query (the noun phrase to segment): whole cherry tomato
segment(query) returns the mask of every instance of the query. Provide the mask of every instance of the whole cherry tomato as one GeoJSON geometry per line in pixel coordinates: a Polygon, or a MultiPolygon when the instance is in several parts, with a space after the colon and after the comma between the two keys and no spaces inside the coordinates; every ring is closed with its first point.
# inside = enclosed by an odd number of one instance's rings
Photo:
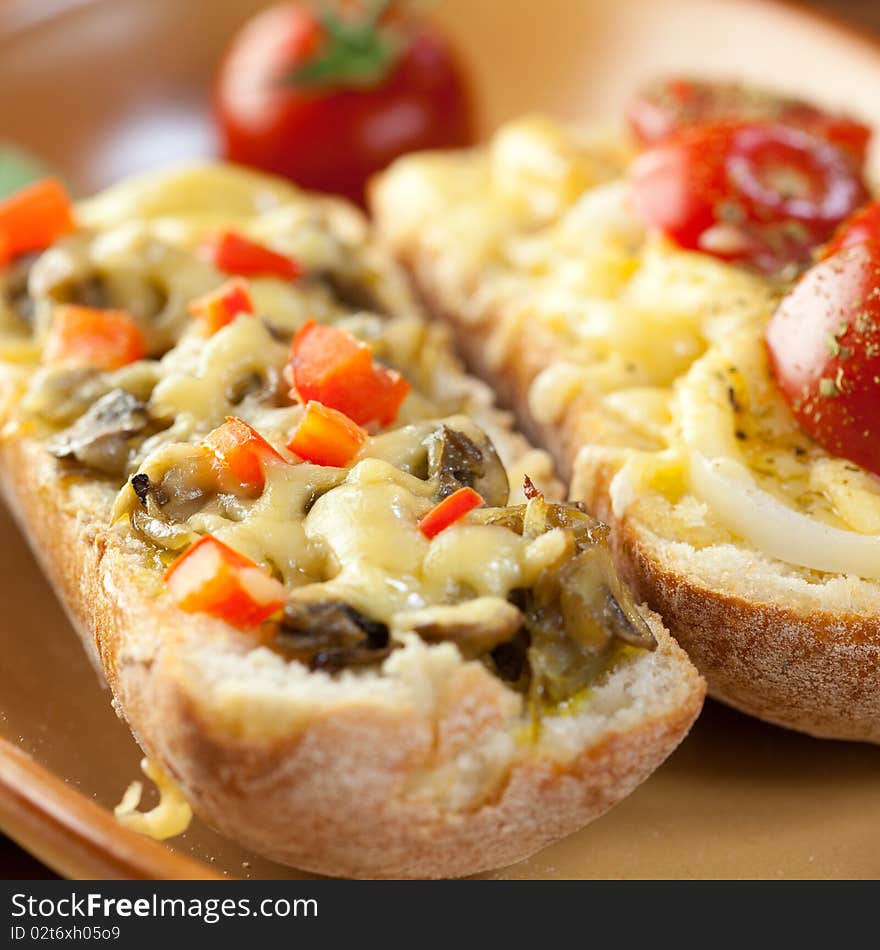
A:
{"type": "Polygon", "coordinates": [[[801,427],[830,453],[850,460],[876,474],[880,474],[880,242],[873,241],[846,247],[811,268],[780,303],[767,328],[766,337],[771,366],[783,395],[801,427]]]}
{"type": "Polygon", "coordinates": [[[829,243],[823,250],[823,257],[828,257],[845,247],[870,241],[880,241],[880,202],[873,202],[857,212],[845,221],[837,230],[829,243]]]}
{"type": "Polygon", "coordinates": [[[638,141],[644,146],[655,145],[684,128],[695,125],[725,121],[752,122],[771,122],[794,126],[835,145],[851,156],[859,167],[863,166],[871,134],[869,127],[847,116],[825,110],[799,99],[778,95],[760,88],[733,82],[668,78],[648,84],[631,100],[627,112],[628,121],[638,141]]]}
{"type": "Polygon", "coordinates": [[[340,193],[361,202],[366,179],[406,151],[471,145],[475,126],[469,87],[450,45],[432,28],[407,16],[402,4],[385,2],[326,6],[321,13],[302,2],[288,2],[262,12],[246,24],[231,44],[217,76],[213,103],[226,158],[289,177],[304,187],[340,193]]]}
{"type": "Polygon", "coordinates": [[[866,186],[852,165],[835,146],[792,127],[768,123],[720,123],[692,126],[641,153],[631,166],[629,182],[632,205],[646,223],[660,230],[684,248],[702,251],[727,260],[743,263],[767,273],[778,273],[810,261],[813,250],[828,240],[837,225],[868,199],[866,186]]]}

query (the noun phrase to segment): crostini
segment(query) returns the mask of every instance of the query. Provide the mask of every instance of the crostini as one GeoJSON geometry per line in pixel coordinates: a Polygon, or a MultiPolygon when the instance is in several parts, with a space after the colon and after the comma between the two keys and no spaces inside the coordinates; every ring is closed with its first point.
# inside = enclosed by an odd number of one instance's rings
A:
{"type": "MultiPolygon", "coordinates": [[[[373,184],[372,204],[383,239],[407,268],[423,301],[448,322],[467,361],[515,409],[524,431],[550,451],[589,511],[610,524],[617,565],[638,593],[664,620],[708,681],[710,694],[756,717],[819,736],[880,742],[880,485],[875,452],[853,448],[854,441],[880,445],[876,414],[879,375],[871,376],[874,310],[880,279],[866,252],[837,250],[816,268],[813,263],[841,223],[869,199],[862,168],[870,131],[859,122],[791,99],[731,85],[679,80],[655,84],[637,97],[629,113],[633,136],[580,131],[538,116],[508,123],[483,150],[406,156],[373,184]],[[863,296],[822,295],[842,269],[863,296]]],[[[859,216],[844,243],[880,238],[877,211],[859,216]]]]}

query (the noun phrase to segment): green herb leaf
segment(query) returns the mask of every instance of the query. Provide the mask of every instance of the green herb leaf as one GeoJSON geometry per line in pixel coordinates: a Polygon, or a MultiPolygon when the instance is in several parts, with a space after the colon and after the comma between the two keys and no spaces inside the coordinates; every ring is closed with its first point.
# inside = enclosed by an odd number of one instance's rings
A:
{"type": "Polygon", "coordinates": [[[10,145],[0,145],[0,199],[4,198],[32,182],[50,175],[52,171],[47,164],[18,146],[10,145]]]}

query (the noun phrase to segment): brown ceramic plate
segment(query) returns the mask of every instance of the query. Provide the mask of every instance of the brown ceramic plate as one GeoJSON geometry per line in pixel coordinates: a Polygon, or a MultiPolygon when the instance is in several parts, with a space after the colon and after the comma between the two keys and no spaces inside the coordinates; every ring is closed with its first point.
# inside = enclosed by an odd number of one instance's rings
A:
{"type": "MultiPolygon", "coordinates": [[[[710,703],[691,736],[650,781],[603,819],[559,844],[494,876],[511,878],[666,877],[876,877],[880,871],[876,844],[865,825],[876,827],[880,754],[872,747],[813,740],[747,719],[710,703]]],[[[655,73],[673,70],[749,77],[843,105],[880,125],[880,52],[871,42],[787,6],[743,0],[547,0],[441,0],[436,10],[472,62],[483,101],[486,128],[516,113],[540,108],[573,117],[614,116],[634,83],[655,73]]],[[[3,606],[0,658],[0,827],[62,874],[80,877],[303,876],[249,854],[196,822],[186,834],[164,846],[120,829],[108,811],[138,772],[139,749],[110,709],[110,695],[102,686],[8,514],[0,509],[0,602],[3,606]]],[[[82,193],[164,160],[212,153],[212,138],[205,108],[208,78],[227,37],[260,3],[236,0],[0,0],[0,135],[25,145],[64,172],[82,193]]]]}

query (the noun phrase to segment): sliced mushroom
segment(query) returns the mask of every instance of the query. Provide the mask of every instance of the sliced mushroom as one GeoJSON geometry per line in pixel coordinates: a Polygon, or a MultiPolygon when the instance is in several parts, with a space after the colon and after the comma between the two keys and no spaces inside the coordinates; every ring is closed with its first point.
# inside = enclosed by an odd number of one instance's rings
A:
{"type": "MultiPolygon", "coordinates": [[[[32,298],[48,303],[72,303],[95,307],[124,309],[135,319],[145,336],[148,354],[158,357],[177,341],[181,332],[189,323],[188,306],[192,299],[217,285],[217,274],[208,262],[195,257],[186,249],[164,242],[144,228],[134,227],[111,234],[95,234],[84,229],[63,238],[41,256],[30,272],[29,291],[32,298]]],[[[38,330],[47,331],[52,318],[53,306],[37,308],[38,330]]]]}
{"type": "Polygon", "coordinates": [[[493,649],[489,657],[490,666],[500,678],[523,692],[527,691],[530,676],[529,655],[530,637],[527,629],[524,624],[510,640],[502,643],[493,649]]]}
{"type": "Polygon", "coordinates": [[[74,460],[89,468],[108,474],[121,474],[127,466],[131,448],[129,440],[147,429],[151,420],[145,404],[125,390],[115,389],[100,398],[71,426],[48,442],[47,450],[58,458],[64,460],[74,460]]]}
{"type": "Polygon", "coordinates": [[[55,426],[68,426],[85,413],[99,399],[114,390],[123,390],[129,393],[139,402],[146,403],[159,377],[158,364],[152,361],[138,361],[111,372],[102,372],[86,367],[59,365],[50,365],[42,367],[35,372],[22,401],[22,408],[28,413],[39,417],[55,426]]]}
{"type": "Polygon", "coordinates": [[[637,610],[629,590],[620,581],[615,569],[607,545],[594,544],[581,550],[577,557],[559,572],[560,606],[568,635],[587,651],[600,651],[614,637],[639,648],[650,650],[656,648],[656,642],[648,626],[637,610]]]}
{"type": "Polygon", "coordinates": [[[140,472],[131,477],[129,484],[137,500],[137,504],[128,505],[127,511],[133,530],[142,537],[168,550],[176,551],[181,550],[198,539],[198,535],[186,525],[187,518],[203,506],[210,492],[195,479],[187,478],[187,473],[177,469],[169,469],[159,481],[154,481],[147,473],[140,472]]]}
{"type": "Polygon", "coordinates": [[[307,664],[311,669],[335,672],[347,667],[369,665],[382,662],[392,650],[388,627],[383,623],[372,620],[350,605],[339,601],[319,601],[315,602],[292,600],[286,606],[278,627],[275,644],[286,656],[307,664]]]}
{"type": "Polygon", "coordinates": [[[524,533],[533,534],[540,529],[562,528],[572,533],[577,553],[557,569],[543,573],[532,589],[523,592],[524,610],[531,641],[529,652],[531,675],[530,689],[533,699],[558,704],[587,686],[612,663],[624,644],[647,650],[656,649],[656,640],[638,610],[629,590],[618,577],[608,545],[608,529],[573,505],[547,504],[539,495],[524,507],[524,533]]]}
{"type": "Polygon", "coordinates": [[[263,375],[255,371],[250,371],[227,387],[224,393],[225,398],[232,406],[239,406],[246,398],[255,397],[260,401],[271,393],[272,389],[263,375]]]}
{"type": "Polygon", "coordinates": [[[155,498],[156,503],[161,506],[167,503],[168,499],[167,495],[161,487],[153,483],[148,475],[144,473],[138,473],[130,479],[131,486],[138,500],[142,506],[146,507],[151,496],[155,498]]]}
{"type": "Polygon", "coordinates": [[[34,302],[28,293],[28,281],[31,268],[39,255],[35,254],[27,254],[17,258],[5,268],[0,276],[0,296],[3,306],[0,310],[11,315],[10,326],[3,326],[3,330],[24,331],[34,328],[34,302]]]}
{"type": "Polygon", "coordinates": [[[187,547],[198,539],[198,534],[190,529],[183,523],[172,521],[165,517],[158,502],[152,497],[145,502],[144,510],[133,510],[130,514],[130,522],[133,530],[142,538],[150,541],[160,547],[170,551],[180,551],[187,547]]]}
{"type": "Polygon", "coordinates": [[[325,268],[312,273],[310,277],[315,281],[326,287],[339,305],[353,311],[364,311],[388,317],[388,308],[379,295],[376,287],[371,285],[369,275],[345,273],[337,269],[325,268]]]}
{"type": "Polygon", "coordinates": [[[88,307],[102,309],[110,308],[112,304],[110,293],[106,279],[98,274],[88,275],[77,281],[72,282],[66,289],[64,296],[66,302],[88,307]]]}
{"type": "Polygon", "coordinates": [[[652,632],[638,610],[630,590],[619,577],[610,552],[608,527],[589,516],[579,503],[548,503],[539,492],[525,505],[476,510],[472,517],[482,523],[500,525],[532,539],[549,531],[562,529],[572,538],[575,555],[544,571],[531,588],[515,590],[510,598],[524,614],[527,644],[521,636],[492,659],[497,672],[529,691],[533,698],[553,704],[564,701],[585,687],[611,665],[624,645],[653,651],[657,644],[652,632]],[[528,658],[528,675],[516,676],[524,651],[528,658]]]}
{"type": "Polygon", "coordinates": [[[113,515],[114,520],[128,516],[135,534],[165,549],[177,551],[198,539],[198,533],[188,526],[188,520],[218,497],[216,478],[209,454],[202,446],[183,443],[165,445],[151,456],[140,471],[133,476],[117,497],[113,515]]]}
{"type": "Polygon", "coordinates": [[[437,500],[441,500],[463,487],[470,487],[479,492],[488,507],[501,507],[507,504],[509,497],[509,484],[506,472],[490,439],[480,430],[475,427],[470,435],[458,429],[443,425],[428,440],[428,477],[438,479],[437,500]]]}
{"type": "Polygon", "coordinates": [[[428,642],[450,641],[456,644],[465,659],[472,659],[486,655],[503,643],[512,639],[524,623],[523,614],[512,604],[499,598],[486,596],[477,598],[453,605],[438,605],[400,613],[394,619],[395,633],[414,632],[428,642]]]}
{"type": "Polygon", "coordinates": [[[107,378],[96,370],[85,367],[43,367],[35,373],[23,401],[25,410],[55,425],[68,425],[84,414],[94,402],[108,392],[107,378]]]}

